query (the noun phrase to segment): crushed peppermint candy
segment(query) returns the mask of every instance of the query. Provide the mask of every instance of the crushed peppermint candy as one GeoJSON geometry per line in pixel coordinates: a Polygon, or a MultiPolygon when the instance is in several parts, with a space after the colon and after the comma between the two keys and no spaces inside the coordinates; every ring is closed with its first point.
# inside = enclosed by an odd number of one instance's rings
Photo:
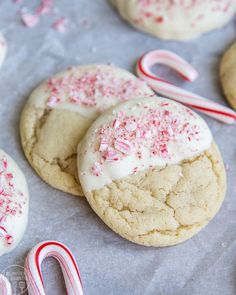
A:
{"type": "Polygon", "coordinates": [[[92,167],[91,169],[91,173],[96,176],[100,176],[102,171],[101,166],[100,164],[96,162],[92,167]]]}
{"type": "Polygon", "coordinates": [[[8,217],[10,217],[22,214],[22,206],[26,203],[26,199],[22,192],[16,189],[14,183],[14,178],[13,174],[9,171],[8,162],[4,155],[0,160],[0,239],[4,238],[7,244],[7,245],[11,245],[14,239],[8,232],[4,225],[8,217]]]}
{"type": "Polygon", "coordinates": [[[62,17],[60,18],[54,22],[53,27],[55,30],[61,33],[67,32],[66,31],[66,18],[64,17],[62,17]]]}
{"type": "MultiPolygon", "coordinates": [[[[54,7],[54,0],[40,0],[39,4],[34,11],[30,12],[28,8],[24,7],[20,10],[20,17],[22,22],[26,27],[31,28],[32,28],[39,24],[42,15],[49,15],[50,17],[54,17],[55,13],[56,15],[57,8],[54,7]]],[[[52,23],[52,28],[56,31],[62,33],[66,32],[66,27],[67,19],[63,16],[62,16],[56,20],[52,23]]],[[[15,5],[16,4],[20,4],[24,1],[20,0],[14,0],[15,5]]]]}
{"type": "Polygon", "coordinates": [[[52,13],[53,6],[54,4],[54,0],[41,0],[40,5],[37,7],[36,12],[37,15],[49,14],[52,13]]]}
{"type": "Polygon", "coordinates": [[[111,162],[120,160],[119,156],[115,149],[108,147],[108,148],[102,155],[104,160],[109,162],[109,161],[111,162]]]}
{"type": "Polygon", "coordinates": [[[117,120],[114,120],[113,125],[114,129],[115,129],[119,128],[120,124],[121,123],[117,120]]]}
{"type": "Polygon", "coordinates": [[[124,154],[130,154],[132,150],[132,146],[131,142],[123,138],[116,138],[114,142],[114,146],[116,150],[122,152],[124,154]]]}
{"type": "Polygon", "coordinates": [[[53,107],[59,103],[60,101],[60,99],[58,97],[52,96],[48,99],[47,105],[52,108],[53,107]]]}
{"type": "MultiPolygon", "coordinates": [[[[118,112],[113,114],[113,120],[97,129],[96,130],[94,135],[98,141],[98,147],[95,143],[93,152],[97,154],[99,166],[99,176],[103,168],[103,165],[107,162],[115,162],[123,159],[131,154],[135,154],[138,159],[143,159],[143,148],[148,149],[150,158],[157,157],[164,159],[171,159],[173,151],[170,151],[169,144],[173,144],[179,140],[183,142],[189,142],[194,141],[198,142],[201,138],[199,125],[195,123],[196,114],[187,108],[181,108],[181,114],[180,114],[169,107],[169,102],[161,103],[157,102],[158,107],[151,107],[144,105],[142,107],[144,111],[137,115],[130,115],[129,112],[118,112]],[[188,119],[191,117],[192,121],[188,119]]],[[[133,173],[137,173],[138,167],[133,167],[133,173]]],[[[98,173],[93,173],[94,176],[98,173]]]]}
{"type": "Polygon", "coordinates": [[[22,12],[21,15],[21,19],[24,24],[25,25],[30,28],[34,27],[39,23],[39,19],[38,15],[27,13],[22,12]]]}
{"type": "Polygon", "coordinates": [[[101,140],[100,145],[99,151],[103,152],[107,150],[108,149],[108,145],[106,141],[105,140],[101,140]]]}
{"type": "MultiPolygon", "coordinates": [[[[167,22],[175,17],[175,9],[180,7],[185,10],[186,16],[193,15],[192,10],[197,7],[202,6],[208,4],[213,14],[215,12],[224,14],[228,12],[231,6],[234,5],[234,0],[207,0],[209,1],[203,0],[143,0],[138,0],[137,5],[139,12],[137,18],[133,19],[136,24],[140,24],[145,23],[146,19],[152,19],[156,23],[160,25],[167,22]]],[[[196,26],[200,21],[205,19],[208,17],[209,9],[204,13],[198,13],[200,14],[195,13],[195,17],[191,24],[192,27],[196,26]]]]}
{"type": "MultiPolygon", "coordinates": [[[[53,107],[62,102],[77,105],[89,107],[96,107],[100,113],[107,109],[118,102],[124,101],[141,96],[150,96],[150,93],[145,94],[143,90],[144,88],[144,82],[138,79],[127,78],[123,78],[116,75],[116,69],[112,66],[107,66],[105,71],[98,67],[94,70],[85,72],[81,74],[75,72],[70,67],[64,77],[53,78],[47,81],[47,88],[49,93],[49,97],[47,101],[47,107],[53,107]]],[[[114,128],[119,128],[119,123],[117,120],[114,124],[114,128]]],[[[127,128],[135,128],[134,122],[127,126],[127,128]]]]}

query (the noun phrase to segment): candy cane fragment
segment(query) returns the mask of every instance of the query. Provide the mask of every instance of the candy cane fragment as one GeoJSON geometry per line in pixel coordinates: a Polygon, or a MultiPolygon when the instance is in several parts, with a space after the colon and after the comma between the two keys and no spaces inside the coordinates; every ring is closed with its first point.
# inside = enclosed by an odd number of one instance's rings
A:
{"type": "Polygon", "coordinates": [[[81,280],[80,275],[76,261],[72,253],[64,244],[54,241],[45,241],[35,246],[29,253],[26,259],[25,268],[25,273],[26,279],[28,286],[28,291],[29,295],[45,295],[46,293],[44,285],[41,267],[43,262],[46,257],[52,257],[56,259],[59,263],[62,270],[68,295],[83,295],[83,289],[81,280]]]}
{"type": "Polygon", "coordinates": [[[137,65],[137,74],[141,79],[145,81],[149,84],[151,88],[160,94],[168,97],[204,113],[221,121],[228,124],[232,124],[236,123],[236,112],[224,106],[214,102],[208,99],[190,92],[174,85],[168,81],[159,77],[153,73],[151,69],[154,65],[159,64],[165,65],[173,69],[178,73],[186,80],[191,82],[195,80],[198,75],[194,68],[179,56],[170,51],[164,50],[155,50],[145,54],[138,60],[137,65]]]}
{"type": "Polygon", "coordinates": [[[0,294],[3,295],[12,295],[12,290],[11,285],[7,278],[1,274],[0,275],[0,292],[1,292],[0,294]]]}

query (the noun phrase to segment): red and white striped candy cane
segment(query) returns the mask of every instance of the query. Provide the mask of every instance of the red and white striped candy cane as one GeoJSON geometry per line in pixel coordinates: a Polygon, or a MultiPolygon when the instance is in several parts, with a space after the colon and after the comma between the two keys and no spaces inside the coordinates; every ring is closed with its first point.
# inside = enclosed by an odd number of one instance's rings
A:
{"type": "Polygon", "coordinates": [[[11,285],[7,278],[1,274],[0,275],[0,289],[1,295],[12,295],[12,290],[11,285]]]}
{"type": "Polygon", "coordinates": [[[176,71],[186,80],[192,82],[197,78],[198,74],[194,68],[184,60],[173,52],[165,50],[155,50],[145,54],[138,60],[137,67],[137,75],[143,80],[147,82],[153,90],[160,94],[168,97],[204,113],[221,121],[228,124],[232,124],[236,123],[236,112],[229,108],[203,97],[190,92],[174,85],[168,81],[161,78],[153,73],[151,69],[154,65],[158,64],[162,64],[168,66],[176,71]]]}
{"type": "Polygon", "coordinates": [[[68,295],[83,295],[83,289],[81,280],[80,275],[76,261],[73,255],[69,249],[63,244],[55,241],[45,241],[35,246],[29,253],[26,259],[25,268],[25,274],[27,282],[29,295],[44,295],[46,294],[42,275],[41,266],[45,258],[52,257],[56,259],[59,263],[62,270],[68,295]]]}

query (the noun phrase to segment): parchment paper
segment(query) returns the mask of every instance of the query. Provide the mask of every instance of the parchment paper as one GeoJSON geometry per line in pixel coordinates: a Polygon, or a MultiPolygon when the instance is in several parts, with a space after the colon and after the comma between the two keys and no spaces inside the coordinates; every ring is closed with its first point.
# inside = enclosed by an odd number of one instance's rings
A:
{"type": "MultiPolygon", "coordinates": [[[[193,64],[200,73],[199,79],[191,85],[178,81],[185,87],[222,103],[226,103],[222,95],[218,74],[218,69],[221,55],[235,39],[235,25],[234,20],[223,29],[203,36],[195,41],[184,43],[161,41],[137,31],[122,21],[106,0],[60,0],[54,1],[59,9],[59,14],[69,18],[67,34],[60,34],[51,29],[52,18],[43,16],[41,24],[31,30],[21,25],[16,5],[10,0],[0,0],[0,29],[5,35],[9,44],[8,58],[0,71],[0,146],[14,158],[25,173],[30,189],[30,209],[29,224],[24,238],[15,251],[0,258],[0,272],[10,265],[23,265],[26,254],[35,244],[43,240],[55,239],[65,243],[71,248],[78,262],[86,295],[103,295],[107,294],[124,295],[195,295],[199,294],[232,295],[236,293],[236,127],[223,125],[210,118],[206,119],[223,154],[225,163],[229,165],[228,174],[228,193],[222,208],[216,218],[199,234],[185,243],[178,246],[161,249],[147,248],[133,244],[121,238],[104,225],[90,208],[85,199],[74,197],[51,188],[40,179],[28,164],[21,149],[18,129],[21,110],[32,89],[49,76],[71,65],[110,62],[131,71],[137,58],[145,51],[158,48],[173,50],[193,64]]],[[[65,292],[58,265],[50,258],[43,266],[44,277],[48,294],[53,295],[65,294],[65,292]]],[[[22,1],[32,6],[38,1],[22,1]]]]}

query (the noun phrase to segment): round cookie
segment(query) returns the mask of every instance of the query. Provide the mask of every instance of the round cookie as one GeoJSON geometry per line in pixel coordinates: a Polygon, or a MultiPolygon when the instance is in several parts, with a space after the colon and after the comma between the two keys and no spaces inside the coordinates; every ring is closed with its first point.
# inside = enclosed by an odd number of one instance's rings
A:
{"type": "Polygon", "coordinates": [[[220,69],[220,76],[223,88],[224,93],[231,106],[235,109],[236,109],[236,69],[235,65],[236,63],[236,44],[235,42],[224,55],[221,62],[220,69]]]}
{"type": "Polygon", "coordinates": [[[28,220],[29,197],[27,184],[24,175],[14,161],[4,152],[0,149],[0,256],[13,250],[18,244],[22,238],[26,228],[28,220]]]}
{"type": "Polygon", "coordinates": [[[204,33],[223,26],[232,18],[236,11],[236,2],[231,0],[207,0],[209,1],[201,0],[183,0],[179,1],[165,0],[128,0],[111,0],[123,18],[137,28],[150,34],[163,39],[184,40],[192,39],[197,37],[204,33]]]}
{"type": "Polygon", "coordinates": [[[190,238],[198,232],[212,219],[219,209],[224,199],[226,187],[226,177],[222,158],[206,124],[200,117],[189,109],[177,103],[163,98],[153,97],[125,102],[108,111],[98,118],[89,129],[78,150],[78,171],[81,184],[86,197],[92,208],[103,221],[114,231],[123,237],[133,242],[147,246],[168,246],[180,243],[190,238]]]}
{"type": "Polygon", "coordinates": [[[1,33],[0,34],[0,67],[1,67],[5,58],[7,51],[7,43],[5,39],[1,33]]]}
{"type": "Polygon", "coordinates": [[[54,77],[43,83],[32,93],[23,111],[21,118],[20,130],[22,143],[23,148],[28,159],[32,166],[41,177],[45,181],[52,186],[63,191],[76,195],[84,196],[78,180],[77,165],[76,166],[77,157],[77,147],[91,123],[105,110],[118,103],[127,100],[144,96],[150,96],[154,95],[152,90],[143,82],[127,71],[108,65],[90,65],[79,67],[71,68],[54,76],[54,77]]]}

